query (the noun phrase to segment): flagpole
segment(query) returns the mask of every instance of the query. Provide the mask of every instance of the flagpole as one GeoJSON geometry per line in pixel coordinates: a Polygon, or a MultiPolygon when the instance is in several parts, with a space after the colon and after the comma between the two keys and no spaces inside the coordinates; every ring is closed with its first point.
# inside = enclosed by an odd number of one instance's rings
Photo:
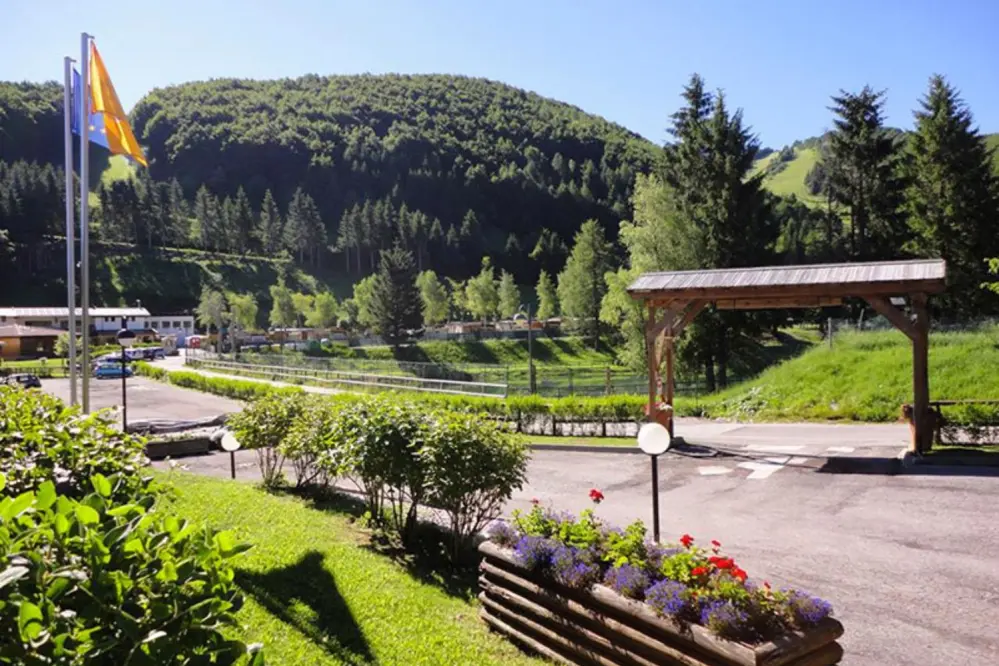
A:
{"type": "Polygon", "coordinates": [[[81,285],[82,371],[82,407],[85,414],[90,411],[89,389],[90,369],[90,288],[89,263],[89,203],[88,199],[89,189],[89,143],[90,81],[89,50],[91,37],[86,33],[81,33],[81,58],[80,151],[80,202],[81,285]]]}
{"type": "Polygon", "coordinates": [[[68,351],[70,386],[70,405],[77,405],[76,333],[75,313],[76,309],[75,269],[74,197],[73,168],[72,113],[72,66],[73,60],[69,57],[64,57],[64,147],[66,242],[67,292],[68,314],[68,351]]]}

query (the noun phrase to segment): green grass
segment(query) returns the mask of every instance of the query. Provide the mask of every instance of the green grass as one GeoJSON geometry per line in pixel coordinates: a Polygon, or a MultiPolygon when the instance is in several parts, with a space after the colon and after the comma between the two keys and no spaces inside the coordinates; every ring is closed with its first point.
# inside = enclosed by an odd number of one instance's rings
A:
{"type": "Polygon", "coordinates": [[[574,436],[528,435],[525,434],[517,436],[526,444],[559,444],[579,446],[637,446],[636,438],[632,437],[596,437],[574,436]]]}
{"type": "Polygon", "coordinates": [[[447,580],[421,580],[420,569],[412,569],[373,548],[369,534],[352,524],[352,515],[334,502],[324,506],[291,496],[273,495],[249,484],[176,473],[168,478],[177,495],[168,510],[182,517],[220,529],[232,529],[240,540],[254,546],[237,560],[237,581],[246,593],[247,602],[239,615],[241,639],[263,642],[269,666],[319,666],[371,664],[499,664],[522,665],[546,663],[526,656],[496,635],[490,634],[477,616],[477,604],[447,585],[447,580]]]}
{"type": "MultiPolygon", "coordinates": [[[[356,348],[354,353],[360,358],[383,360],[396,360],[453,364],[527,365],[529,358],[527,340],[495,339],[480,341],[426,341],[404,347],[394,354],[392,348],[387,346],[375,346],[356,348]]],[[[581,338],[569,337],[565,338],[538,338],[533,341],[534,362],[539,365],[573,366],[600,366],[615,365],[615,356],[612,349],[603,341],[596,350],[581,338]]]]}
{"type": "Polygon", "coordinates": [[[101,182],[108,185],[118,180],[128,180],[134,176],[136,167],[129,162],[124,156],[116,155],[112,155],[109,159],[108,167],[101,173],[101,182]]]}
{"type": "Polygon", "coordinates": [[[794,195],[803,202],[810,205],[818,205],[822,203],[822,199],[811,194],[805,184],[805,177],[818,161],[818,150],[814,148],[797,148],[794,159],[787,163],[785,167],[765,180],[765,187],[773,193],[784,196],[794,195]]]}
{"type": "MultiPolygon", "coordinates": [[[[752,380],[702,400],[702,406],[707,416],[744,418],[762,421],[811,420],[893,421],[899,418],[901,405],[912,400],[911,344],[899,331],[841,333],[835,337],[833,350],[819,344],[799,357],[771,368],[752,380]]],[[[931,333],[929,358],[931,399],[998,399],[999,393],[999,326],[972,332],[931,333]]]]}

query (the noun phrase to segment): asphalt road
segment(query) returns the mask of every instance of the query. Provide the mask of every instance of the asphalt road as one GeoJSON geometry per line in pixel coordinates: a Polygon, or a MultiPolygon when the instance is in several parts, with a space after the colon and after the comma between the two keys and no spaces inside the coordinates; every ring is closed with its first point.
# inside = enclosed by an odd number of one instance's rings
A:
{"type": "MultiPolygon", "coordinates": [[[[771,581],[775,586],[796,586],[830,600],[846,628],[844,664],[862,666],[994,666],[999,663],[999,550],[999,470],[966,469],[962,475],[934,471],[901,469],[892,448],[884,447],[884,456],[836,451],[795,456],[746,451],[735,457],[688,450],[687,455],[666,454],[659,465],[663,540],[673,540],[688,532],[704,544],[716,538],[754,578],[771,581]]],[[[529,508],[532,498],[575,513],[589,505],[588,490],[598,487],[607,497],[595,510],[608,523],[622,525],[639,518],[651,523],[649,459],[641,455],[536,451],[530,464],[528,484],[505,509],[529,508]]],[[[229,455],[219,454],[176,461],[193,472],[229,477],[229,455]]],[[[237,452],[237,476],[244,481],[257,477],[253,452],[237,452]]]]}
{"type": "MultiPolygon", "coordinates": [[[[127,379],[128,418],[130,423],[146,419],[191,420],[212,417],[241,410],[243,405],[238,401],[158,382],[141,377],[132,377],[127,379]]],[[[118,408],[122,403],[122,382],[118,379],[91,380],[90,389],[91,408],[95,410],[109,407],[118,408]]],[[[68,402],[69,398],[69,379],[42,379],[42,389],[68,402]]]]}

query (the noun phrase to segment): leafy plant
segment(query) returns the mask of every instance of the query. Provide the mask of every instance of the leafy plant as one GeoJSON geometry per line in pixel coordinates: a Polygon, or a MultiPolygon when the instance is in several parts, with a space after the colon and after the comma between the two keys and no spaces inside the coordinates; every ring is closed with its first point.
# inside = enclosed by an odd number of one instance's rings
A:
{"type": "Polygon", "coordinates": [[[53,481],[45,481],[35,490],[0,499],[0,586],[4,592],[0,605],[0,664],[63,664],[69,666],[95,666],[99,664],[159,665],[264,664],[261,652],[225,635],[243,602],[228,559],[246,550],[227,532],[215,532],[151,511],[154,497],[144,493],[133,499],[119,499],[129,484],[126,477],[94,475],[89,481],[94,491],[76,500],[59,494],[53,481]]]}
{"type": "Polygon", "coordinates": [[[438,411],[433,414],[420,459],[426,470],[426,481],[429,488],[428,502],[448,515],[455,555],[499,513],[503,505],[525,482],[528,456],[526,447],[497,425],[472,415],[438,411]]]}
{"type": "Polygon", "coordinates": [[[105,476],[122,474],[122,492],[131,492],[145,483],[140,474],[147,462],[144,450],[144,439],[121,432],[106,411],[86,415],[47,393],[0,386],[0,473],[5,474],[8,492],[15,495],[38,488],[45,481],[53,481],[60,493],[76,497],[89,491],[89,477],[99,473],[105,476]]]}
{"type": "Polygon", "coordinates": [[[244,448],[256,451],[259,467],[265,487],[278,487],[283,481],[283,469],[284,457],[279,447],[297,418],[301,415],[304,403],[302,394],[273,393],[256,401],[243,410],[229,417],[228,424],[244,448]]]}

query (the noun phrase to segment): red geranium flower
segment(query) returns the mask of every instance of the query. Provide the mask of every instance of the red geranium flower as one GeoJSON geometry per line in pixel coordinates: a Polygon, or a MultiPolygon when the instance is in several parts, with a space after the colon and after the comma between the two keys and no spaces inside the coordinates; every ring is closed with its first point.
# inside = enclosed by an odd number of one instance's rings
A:
{"type": "Polygon", "coordinates": [[[694,542],[694,538],[688,534],[684,534],[680,539],[680,542],[684,547],[689,549],[694,542]]]}
{"type": "Polygon", "coordinates": [[[532,498],[531,500],[531,504],[536,506],[540,504],[540,500],[537,498],[532,498]]]}
{"type": "Polygon", "coordinates": [[[691,570],[691,575],[694,577],[698,577],[704,575],[708,573],[708,568],[699,566],[691,570]]]}
{"type": "Polygon", "coordinates": [[[594,488],[589,491],[589,497],[594,503],[598,504],[604,500],[604,495],[599,489],[594,488]]]}
{"type": "Polygon", "coordinates": [[[717,561],[713,563],[720,569],[726,570],[729,569],[734,569],[735,565],[734,561],[730,558],[715,558],[717,561]]]}
{"type": "Polygon", "coordinates": [[[766,590],[769,591],[771,590],[771,585],[768,581],[764,581],[763,585],[766,590]]]}
{"type": "Polygon", "coordinates": [[[719,548],[721,547],[721,543],[720,542],[716,540],[712,540],[711,543],[715,548],[719,548]]]}
{"type": "Polygon", "coordinates": [[[734,567],[731,572],[732,576],[739,580],[741,582],[745,582],[747,578],[747,573],[739,567],[734,567]]]}

